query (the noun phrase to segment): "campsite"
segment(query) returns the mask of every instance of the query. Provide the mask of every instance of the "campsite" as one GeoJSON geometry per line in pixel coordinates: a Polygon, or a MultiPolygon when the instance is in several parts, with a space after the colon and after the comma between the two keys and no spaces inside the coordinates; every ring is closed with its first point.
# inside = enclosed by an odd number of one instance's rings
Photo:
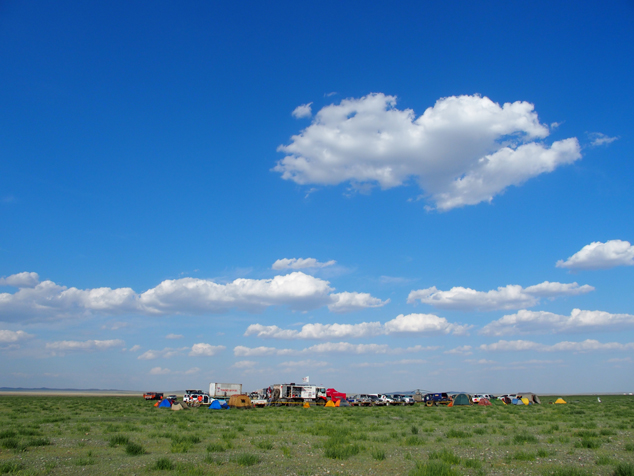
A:
{"type": "Polygon", "coordinates": [[[559,396],[541,396],[542,405],[507,405],[494,400],[491,405],[431,406],[424,405],[338,408],[309,406],[214,410],[206,406],[177,411],[156,407],[152,401],[131,397],[0,396],[0,474],[57,475],[87,474],[200,475],[309,475],[334,474],[349,475],[384,474],[417,476],[424,475],[634,475],[634,397],[622,395],[594,396],[562,396],[567,404],[552,404],[559,396]]]}

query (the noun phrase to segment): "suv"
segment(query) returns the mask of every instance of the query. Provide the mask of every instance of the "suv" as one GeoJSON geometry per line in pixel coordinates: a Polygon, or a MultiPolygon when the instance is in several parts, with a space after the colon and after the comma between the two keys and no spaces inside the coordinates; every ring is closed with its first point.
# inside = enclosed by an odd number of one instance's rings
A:
{"type": "Polygon", "coordinates": [[[401,394],[395,394],[391,396],[394,400],[396,404],[409,405],[414,405],[415,403],[414,399],[410,396],[405,395],[401,394]]]}
{"type": "Polygon", "coordinates": [[[423,402],[427,407],[442,405],[449,405],[453,401],[450,396],[446,393],[429,393],[423,396],[423,402]]]}

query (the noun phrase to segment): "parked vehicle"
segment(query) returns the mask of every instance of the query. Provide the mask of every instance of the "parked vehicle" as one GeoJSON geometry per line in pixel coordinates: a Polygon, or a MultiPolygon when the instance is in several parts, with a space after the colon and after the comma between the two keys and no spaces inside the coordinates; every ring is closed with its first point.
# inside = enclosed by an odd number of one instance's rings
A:
{"type": "Polygon", "coordinates": [[[446,393],[428,393],[423,396],[423,401],[425,405],[429,407],[433,406],[446,405],[450,404],[452,401],[451,397],[446,393]]]}
{"type": "Polygon", "coordinates": [[[210,404],[212,400],[209,395],[201,390],[187,390],[183,397],[183,402],[194,404],[198,403],[199,404],[210,404]]]}
{"type": "Polygon", "coordinates": [[[145,400],[159,400],[163,399],[163,393],[153,392],[145,392],[143,396],[145,400]]]}
{"type": "Polygon", "coordinates": [[[398,394],[394,394],[390,396],[394,401],[395,404],[406,405],[414,405],[415,403],[414,398],[408,395],[398,394]]]}
{"type": "Polygon", "coordinates": [[[271,403],[278,405],[281,405],[297,403],[315,403],[320,402],[325,403],[327,399],[327,391],[325,387],[320,387],[312,385],[307,385],[291,383],[289,384],[278,384],[274,385],[271,399],[271,403]]]}
{"type": "Polygon", "coordinates": [[[326,390],[326,397],[329,398],[335,402],[339,400],[345,400],[347,399],[347,395],[345,393],[339,392],[333,388],[330,388],[326,390]]]}

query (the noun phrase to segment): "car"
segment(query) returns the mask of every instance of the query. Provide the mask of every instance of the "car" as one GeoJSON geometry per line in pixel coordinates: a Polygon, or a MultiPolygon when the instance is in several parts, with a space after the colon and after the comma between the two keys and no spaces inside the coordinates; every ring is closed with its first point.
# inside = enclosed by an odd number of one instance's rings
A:
{"type": "Polygon", "coordinates": [[[163,397],[163,393],[153,392],[145,392],[143,396],[145,400],[161,400],[163,397]]]}

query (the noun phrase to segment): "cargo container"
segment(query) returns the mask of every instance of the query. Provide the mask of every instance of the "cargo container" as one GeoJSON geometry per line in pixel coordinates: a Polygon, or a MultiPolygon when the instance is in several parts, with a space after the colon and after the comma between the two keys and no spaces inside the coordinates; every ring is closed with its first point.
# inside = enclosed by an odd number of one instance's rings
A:
{"type": "Polygon", "coordinates": [[[242,384],[226,383],[210,383],[209,392],[209,397],[216,399],[228,399],[234,395],[238,395],[242,394],[242,384]]]}

